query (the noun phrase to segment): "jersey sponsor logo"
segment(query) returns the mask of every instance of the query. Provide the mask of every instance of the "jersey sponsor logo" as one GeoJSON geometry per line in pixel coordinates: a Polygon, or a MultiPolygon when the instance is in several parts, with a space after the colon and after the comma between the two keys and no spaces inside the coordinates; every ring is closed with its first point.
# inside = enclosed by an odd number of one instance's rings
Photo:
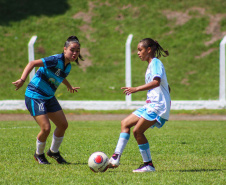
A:
{"type": "Polygon", "coordinates": [[[58,69],[55,73],[56,76],[60,76],[61,70],[62,69],[58,69]]]}
{"type": "Polygon", "coordinates": [[[49,82],[55,86],[57,88],[58,87],[60,83],[53,78],[49,78],[49,82]]]}

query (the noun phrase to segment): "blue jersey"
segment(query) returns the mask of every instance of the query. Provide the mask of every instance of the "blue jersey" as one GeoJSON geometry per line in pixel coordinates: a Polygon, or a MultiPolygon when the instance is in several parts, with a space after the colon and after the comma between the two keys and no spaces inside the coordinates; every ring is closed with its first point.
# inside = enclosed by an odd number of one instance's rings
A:
{"type": "Polygon", "coordinates": [[[28,97],[36,99],[49,99],[53,97],[58,87],[61,83],[68,75],[69,74],[71,69],[71,64],[69,63],[66,67],[65,65],[64,56],[63,52],[62,54],[58,54],[40,59],[43,61],[44,67],[40,67],[28,85],[25,94],[28,97]]]}

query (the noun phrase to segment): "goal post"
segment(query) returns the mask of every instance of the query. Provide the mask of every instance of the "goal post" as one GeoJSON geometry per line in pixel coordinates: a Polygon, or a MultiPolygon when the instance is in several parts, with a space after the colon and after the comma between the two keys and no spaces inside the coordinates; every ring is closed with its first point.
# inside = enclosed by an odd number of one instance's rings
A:
{"type": "Polygon", "coordinates": [[[225,60],[225,50],[226,40],[226,36],[224,36],[224,37],[220,43],[220,61],[219,68],[220,72],[219,79],[219,100],[222,101],[226,101],[226,77],[225,73],[226,69],[225,60]]]}
{"type": "MultiPolygon", "coordinates": [[[[28,44],[28,56],[29,62],[33,61],[35,59],[34,54],[34,45],[36,41],[37,37],[35,34],[34,36],[32,36],[28,44]]],[[[29,77],[29,81],[31,81],[31,80],[35,74],[35,68],[30,72],[29,77]]]]}
{"type": "MultiPolygon", "coordinates": [[[[132,82],[131,81],[131,44],[133,36],[131,33],[127,38],[126,45],[126,50],[125,55],[126,53],[125,70],[125,79],[126,87],[131,87],[132,82]]],[[[132,95],[130,94],[131,95],[126,95],[126,105],[129,107],[132,103],[132,95]]]]}

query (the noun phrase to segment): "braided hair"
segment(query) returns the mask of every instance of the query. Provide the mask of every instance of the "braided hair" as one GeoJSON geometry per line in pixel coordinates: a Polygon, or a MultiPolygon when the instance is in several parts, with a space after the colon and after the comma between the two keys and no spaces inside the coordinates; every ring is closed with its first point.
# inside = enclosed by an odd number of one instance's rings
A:
{"type": "MultiPolygon", "coordinates": [[[[69,37],[68,37],[67,41],[65,43],[64,47],[66,47],[67,48],[70,44],[71,42],[76,43],[78,43],[80,47],[80,44],[79,39],[75,36],[71,36],[69,37]]],[[[84,61],[83,57],[79,54],[79,58],[83,61],[84,61]]],[[[74,61],[78,64],[79,66],[78,58],[74,61]]]]}
{"type": "Polygon", "coordinates": [[[143,39],[139,42],[143,44],[143,47],[147,48],[150,47],[153,51],[156,57],[156,58],[160,58],[162,56],[166,57],[170,55],[169,54],[168,50],[164,50],[157,41],[150,38],[147,38],[143,39]]]}

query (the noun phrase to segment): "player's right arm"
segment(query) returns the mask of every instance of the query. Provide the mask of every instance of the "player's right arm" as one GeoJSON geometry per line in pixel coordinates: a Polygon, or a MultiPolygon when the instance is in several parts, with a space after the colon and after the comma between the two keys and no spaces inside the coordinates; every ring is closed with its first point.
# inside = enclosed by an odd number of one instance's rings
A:
{"type": "Polygon", "coordinates": [[[21,87],[23,86],[24,82],[25,82],[27,77],[33,69],[35,67],[40,67],[44,66],[43,61],[40,59],[36,60],[35,60],[28,63],[23,72],[21,76],[21,78],[14,82],[11,83],[14,84],[16,87],[15,91],[16,90],[17,90],[21,87]]]}
{"type": "Polygon", "coordinates": [[[120,89],[124,89],[123,93],[127,95],[130,95],[131,93],[135,93],[139,91],[143,91],[153,89],[159,86],[160,86],[161,79],[158,77],[156,77],[153,79],[154,80],[146,84],[136,87],[123,87],[120,89]]]}

